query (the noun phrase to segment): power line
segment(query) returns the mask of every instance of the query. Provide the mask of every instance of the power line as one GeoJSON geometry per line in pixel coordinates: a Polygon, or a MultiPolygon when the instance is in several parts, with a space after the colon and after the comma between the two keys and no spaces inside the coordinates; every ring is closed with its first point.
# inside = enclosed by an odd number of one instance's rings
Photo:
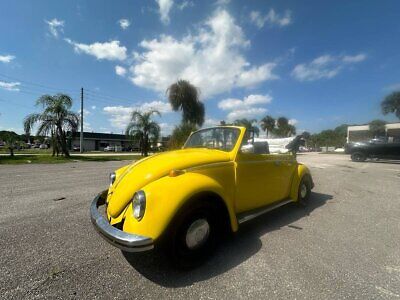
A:
{"type": "Polygon", "coordinates": [[[14,105],[19,107],[23,106],[21,107],[25,107],[31,109],[33,108],[29,106],[28,105],[16,103],[9,100],[8,100],[1,98],[0,97],[0,101],[3,102],[4,102],[8,104],[14,105]]]}
{"type": "Polygon", "coordinates": [[[97,97],[102,98],[108,100],[112,100],[114,101],[117,100],[131,103],[134,101],[127,99],[125,99],[120,97],[112,96],[101,93],[96,92],[89,90],[85,90],[85,94],[90,95],[94,97],[97,97]]]}
{"type": "Polygon", "coordinates": [[[9,80],[14,80],[19,82],[23,82],[26,84],[35,86],[52,90],[59,91],[68,91],[70,92],[74,90],[56,88],[56,87],[49,86],[24,80],[14,77],[4,74],[0,73],[0,76],[9,80]]]}

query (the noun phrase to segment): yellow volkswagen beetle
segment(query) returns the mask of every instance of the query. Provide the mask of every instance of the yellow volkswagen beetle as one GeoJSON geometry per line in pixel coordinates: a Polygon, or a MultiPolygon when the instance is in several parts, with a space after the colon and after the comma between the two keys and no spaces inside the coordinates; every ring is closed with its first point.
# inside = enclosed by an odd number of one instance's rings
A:
{"type": "Polygon", "coordinates": [[[220,126],[198,130],[191,134],[182,149],[153,155],[116,170],[110,177],[111,182],[109,188],[94,199],[90,209],[92,221],[96,229],[108,242],[124,251],[133,252],[150,250],[156,245],[166,245],[173,257],[179,261],[197,260],[209,253],[225,230],[236,232],[240,224],[268,211],[291,202],[306,204],[314,184],[309,170],[305,165],[297,163],[294,149],[285,154],[270,154],[267,142],[256,142],[252,134],[243,127],[227,126],[220,126]],[[106,209],[98,209],[102,205],[106,209]]]}

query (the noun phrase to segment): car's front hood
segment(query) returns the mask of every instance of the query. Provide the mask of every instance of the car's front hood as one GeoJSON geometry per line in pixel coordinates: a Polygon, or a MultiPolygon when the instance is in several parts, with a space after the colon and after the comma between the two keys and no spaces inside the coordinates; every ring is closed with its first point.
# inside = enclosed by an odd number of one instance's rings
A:
{"type": "Polygon", "coordinates": [[[162,177],[168,175],[171,170],[176,169],[178,170],[212,163],[229,161],[229,153],[216,150],[202,149],[182,149],[163,153],[152,156],[132,164],[121,174],[118,177],[116,181],[109,191],[108,204],[107,212],[113,217],[118,217],[130,201],[134,193],[149,183],[162,177]]]}

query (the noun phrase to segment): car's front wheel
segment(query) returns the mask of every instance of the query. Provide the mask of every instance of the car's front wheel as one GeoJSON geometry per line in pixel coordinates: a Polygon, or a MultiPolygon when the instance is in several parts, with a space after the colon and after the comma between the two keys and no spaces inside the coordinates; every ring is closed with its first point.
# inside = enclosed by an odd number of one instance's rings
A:
{"type": "Polygon", "coordinates": [[[179,267],[188,268],[196,266],[209,256],[216,246],[218,227],[218,220],[216,216],[216,212],[213,206],[207,203],[194,203],[193,206],[183,211],[183,212],[174,223],[171,234],[169,238],[169,251],[173,260],[179,267]]]}

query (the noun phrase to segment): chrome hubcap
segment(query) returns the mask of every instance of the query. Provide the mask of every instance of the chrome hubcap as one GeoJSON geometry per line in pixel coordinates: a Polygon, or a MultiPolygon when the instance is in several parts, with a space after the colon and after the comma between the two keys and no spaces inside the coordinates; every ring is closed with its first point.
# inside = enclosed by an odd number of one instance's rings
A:
{"type": "Polygon", "coordinates": [[[307,193],[307,186],[303,183],[301,187],[300,194],[302,196],[300,197],[304,199],[306,197],[307,193]]]}
{"type": "Polygon", "coordinates": [[[205,242],[208,238],[210,230],[209,222],[205,219],[199,219],[195,221],[189,226],[189,227],[186,234],[186,244],[189,249],[194,249],[200,246],[205,243],[205,242]]]}

